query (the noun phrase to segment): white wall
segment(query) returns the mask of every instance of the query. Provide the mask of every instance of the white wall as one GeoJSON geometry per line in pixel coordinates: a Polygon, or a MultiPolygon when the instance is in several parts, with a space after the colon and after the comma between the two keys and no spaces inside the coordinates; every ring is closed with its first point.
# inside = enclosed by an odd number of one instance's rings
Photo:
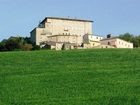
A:
{"type": "Polygon", "coordinates": [[[109,39],[105,39],[100,41],[102,45],[110,45],[117,48],[133,48],[133,43],[128,42],[120,39],[118,38],[107,38],[109,39]]]}

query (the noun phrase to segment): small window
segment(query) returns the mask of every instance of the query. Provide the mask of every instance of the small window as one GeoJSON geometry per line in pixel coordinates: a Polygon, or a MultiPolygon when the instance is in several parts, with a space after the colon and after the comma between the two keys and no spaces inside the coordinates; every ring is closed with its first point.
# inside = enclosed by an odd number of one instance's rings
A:
{"type": "Polygon", "coordinates": [[[110,42],[108,42],[108,45],[110,45],[110,42]]]}

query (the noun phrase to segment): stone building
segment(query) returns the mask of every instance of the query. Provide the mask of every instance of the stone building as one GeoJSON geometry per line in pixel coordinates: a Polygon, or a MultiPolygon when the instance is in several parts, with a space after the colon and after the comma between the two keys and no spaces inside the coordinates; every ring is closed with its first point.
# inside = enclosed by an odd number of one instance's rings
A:
{"type": "Polygon", "coordinates": [[[62,50],[60,49],[65,49],[84,48],[133,48],[133,43],[128,42],[115,37],[113,38],[112,38],[110,33],[107,37],[107,38],[104,39],[103,37],[99,36],[93,36],[92,27],[93,23],[94,22],[90,20],[74,19],[68,18],[50,17],[46,17],[36,28],[32,30],[30,34],[31,36],[31,41],[37,45],[39,45],[43,47],[47,47],[51,49],[62,50]]]}
{"type": "Polygon", "coordinates": [[[84,35],[83,39],[84,47],[85,48],[95,48],[97,46],[101,45],[100,40],[102,40],[104,38],[100,36],[97,36],[93,35],[95,36],[91,35],[84,35]]]}
{"type": "Polygon", "coordinates": [[[114,47],[115,48],[133,48],[133,43],[128,42],[123,40],[116,37],[110,37],[108,38],[102,39],[100,42],[102,46],[101,48],[106,48],[104,47],[109,48],[110,48],[110,46],[114,47]]]}
{"type": "Polygon", "coordinates": [[[46,17],[39,25],[38,27],[32,30],[30,34],[31,36],[31,41],[37,45],[39,45],[44,44],[42,43],[49,44],[51,47],[52,45],[54,49],[61,49],[63,44],[68,44],[64,46],[73,46],[70,48],[78,47],[82,45],[83,43],[83,39],[84,35],[92,35],[92,25],[93,21],[89,20],[74,19],[66,18],[50,17],[46,17]]]}

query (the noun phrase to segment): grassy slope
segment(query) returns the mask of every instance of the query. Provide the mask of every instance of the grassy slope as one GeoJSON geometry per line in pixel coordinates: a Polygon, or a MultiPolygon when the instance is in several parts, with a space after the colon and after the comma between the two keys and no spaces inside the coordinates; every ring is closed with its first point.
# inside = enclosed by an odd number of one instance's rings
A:
{"type": "Polygon", "coordinates": [[[131,50],[125,49],[94,49],[92,50],[84,50],[62,51],[45,51],[23,52],[0,53],[0,105],[136,105],[140,104],[140,50],[138,49],[131,50]]]}

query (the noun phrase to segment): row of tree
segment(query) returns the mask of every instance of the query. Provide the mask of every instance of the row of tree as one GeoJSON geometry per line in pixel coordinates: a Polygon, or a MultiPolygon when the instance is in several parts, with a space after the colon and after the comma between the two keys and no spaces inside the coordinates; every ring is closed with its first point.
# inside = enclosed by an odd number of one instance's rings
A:
{"type": "Polygon", "coordinates": [[[11,37],[8,39],[4,39],[4,40],[0,42],[0,51],[21,51],[19,50],[24,51],[34,50],[38,50],[41,48],[38,46],[33,44],[30,40],[31,39],[27,37],[23,38],[25,37],[11,37]]]}
{"type": "MultiPolygon", "coordinates": [[[[18,51],[16,50],[21,51],[19,50],[23,51],[38,50],[40,49],[40,47],[32,43],[29,37],[11,37],[8,39],[4,39],[4,40],[0,42],[0,51],[18,51]]],[[[124,33],[126,34],[122,34],[118,36],[119,38],[125,40],[129,42],[132,42],[133,43],[135,48],[139,48],[140,46],[140,34],[139,36],[135,36],[135,35],[128,33],[124,33]]]]}
{"type": "Polygon", "coordinates": [[[128,33],[123,34],[119,35],[119,38],[129,42],[132,42],[133,43],[135,48],[139,48],[140,46],[140,35],[136,36],[132,34],[128,33]]]}

